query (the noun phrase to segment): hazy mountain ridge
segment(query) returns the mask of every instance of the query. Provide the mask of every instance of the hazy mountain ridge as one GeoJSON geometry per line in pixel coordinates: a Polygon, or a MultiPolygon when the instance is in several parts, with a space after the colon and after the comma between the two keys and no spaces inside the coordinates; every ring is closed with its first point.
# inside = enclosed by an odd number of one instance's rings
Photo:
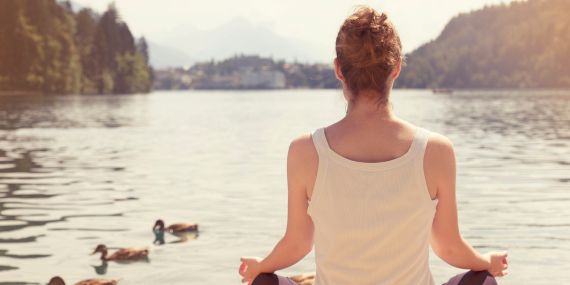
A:
{"type": "MultiPolygon", "coordinates": [[[[175,47],[184,54],[199,62],[214,59],[219,60],[227,58],[240,54],[256,54],[265,57],[269,57],[291,61],[313,62],[315,58],[319,58],[315,54],[322,52],[309,43],[294,39],[284,37],[275,33],[269,28],[261,24],[255,24],[246,19],[238,17],[233,19],[226,23],[214,28],[206,30],[199,30],[193,27],[180,27],[171,31],[164,38],[151,40],[156,44],[165,47],[175,47]]],[[[151,46],[151,59],[153,50],[151,46]]]]}
{"type": "Polygon", "coordinates": [[[153,67],[158,69],[172,67],[179,67],[190,66],[197,61],[185,52],[179,49],[172,47],[159,44],[149,40],[149,52],[150,62],[153,67]]]}
{"type": "Polygon", "coordinates": [[[436,87],[461,88],[570,88],[570,0],[531,0],[522,2],[514,2],[508,5],[489,6],[473,12],[460,14],[448,23],[438,38],[424,45],[407,55],[407,62],[397,83],[397,87],[412,88],[432,88],[436,87]]]}

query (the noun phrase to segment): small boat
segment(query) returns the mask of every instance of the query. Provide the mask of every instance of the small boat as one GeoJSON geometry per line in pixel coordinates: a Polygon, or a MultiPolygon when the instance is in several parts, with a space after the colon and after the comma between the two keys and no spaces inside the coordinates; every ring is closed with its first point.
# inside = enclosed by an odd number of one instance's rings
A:
{"type": "MultiPolygon", "coordinates": [[[[116,285],[118,284],[118,280],[110,279],[85,279],[74,284],[77,285],[116,285]]],[[[54,276],[56,277],[51,278],[48,284],[49,285],[64,285],[66,284],[62,278],[58,276],[54,276]]]]}
{"type": "Polygon", "coordinates": [[[101,253],[101,260],[106,261],[132,261],[136,260],[147,259],[149,252],[147,248],[121,248],[109,256],[107,256],[108,250],[106,246],[100,243],[96,248],[92,254],[101,253]]]}
{"type": "Polygon", "coordinates": [[[434,88],[433,90],[432,88],[432,93],[435,94],[453,94],[453,89],[447,88],[434,88]]]}

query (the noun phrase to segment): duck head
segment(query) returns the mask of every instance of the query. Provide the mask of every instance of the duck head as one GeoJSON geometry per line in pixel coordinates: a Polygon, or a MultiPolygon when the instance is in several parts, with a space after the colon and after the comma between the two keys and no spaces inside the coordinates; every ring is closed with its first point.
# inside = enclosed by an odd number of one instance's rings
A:
{"type": "Polygon", "coordinates": [[[97,253],[101,253],[101,259],[104,261],[108,251],[107,247],[103,244],[99,244],[95,249],[92,254],[93,255],[97,253]]]}
{"type": "Polygon", "coordinates": [[[157,220],[156,221],[154,227],[153,225],[153,230],[155,230],[164,231],[165,227],[165,222],[164,224],[163,220],[159,219],[157,220]]]}
{"type": "Polygon", "coordinates": [[[56,277],[51,278],[48,284],[49,285],[65,285],[65,284],[64,280],[60,277],[58,276],[54,276],[56,277]]]}

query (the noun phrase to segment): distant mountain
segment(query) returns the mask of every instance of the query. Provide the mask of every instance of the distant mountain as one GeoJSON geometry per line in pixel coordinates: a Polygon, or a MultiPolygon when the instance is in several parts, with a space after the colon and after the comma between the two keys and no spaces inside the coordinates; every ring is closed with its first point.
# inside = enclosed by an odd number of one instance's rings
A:
{"type": "Polygon", "coordinates": [[[149,44],[149,49],[150,63],[154,68],[161,69],[171,67],[180,67],[189,66],[193,64],[195,60],[183,51],[176,48],[160,45],[150,41],[149,44]]]}
{"type": "Polygon", "coordinates": [[[160,39],[155,39],[156,42],[163,46],[175,47],[197,61],[206,61],[212,59],[218,60],[228,58],[238,54],[257,54],[261,56],[272,57],[278,59],[305,61],[314,61],[322,51],[320,51],[310,44],[302,41],[283,37],[275,33],[270,29],[262,25],[252,23],[248,20],[243,18],[235,18],[224,24],[209,30],[198,30],[192,27],[181,27],[175,30],[169,31],[168,35],[160,39]]]}
{"type": "Polygon", "coordinates": [[[426,44],[407,55],[407,62],[397,83],[397,87],[412,88],[433,88],[437,87],[454,88],[570,88],[570,0],[529,0],[513,2],[508,5],[491,6],[469,13],[458,15],[449,22],[437,39],[426,44]]]}

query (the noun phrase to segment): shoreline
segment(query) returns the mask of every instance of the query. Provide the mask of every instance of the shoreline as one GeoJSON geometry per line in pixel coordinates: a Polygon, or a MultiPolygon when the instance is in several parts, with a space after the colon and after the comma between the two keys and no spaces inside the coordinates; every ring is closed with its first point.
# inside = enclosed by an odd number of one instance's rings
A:
{"type": "Polygon", "coordinates": [[[18,91],[16,90],[12,91],[8,91],[0,90],[0,96],[24,96],[37,95],[35,96],[42,95],[48,95],[44,93],[37,91],[18,91]]]}
{"type": "MultiPolygon", "coordinates": [[[[0,91],[0,97],[11,96],[122,96],[148,94],[159,92],[237,92],[261,92],[270,91],[268,92],[279,91],[317,90],[339,90],[341,89],[329,88],[281,88],[261,89],[257,88],[253,89],[245,89],[241,88],[235,89],[219,88],[221,89],[154,89],[147,93],[117,94],[94,94],[90,93],[80,94],[53,94],[36,91],[20,91],[16,90],[12,91],[0,91]]],[[[474,93],[491,94],[515,92],[526,93],[538,92],[541,93],[564,94],[570,93],[570,88],[566,89],[562,88],[526,89],[496,88],[496,89],[483,88],[465,89],[450,89],[453,93],[433,93],[432,88],[394,88],[393,91],[405,92],[414,91],[428,91],[432,94],[440,95],[467,94],[474,93]]]]}

